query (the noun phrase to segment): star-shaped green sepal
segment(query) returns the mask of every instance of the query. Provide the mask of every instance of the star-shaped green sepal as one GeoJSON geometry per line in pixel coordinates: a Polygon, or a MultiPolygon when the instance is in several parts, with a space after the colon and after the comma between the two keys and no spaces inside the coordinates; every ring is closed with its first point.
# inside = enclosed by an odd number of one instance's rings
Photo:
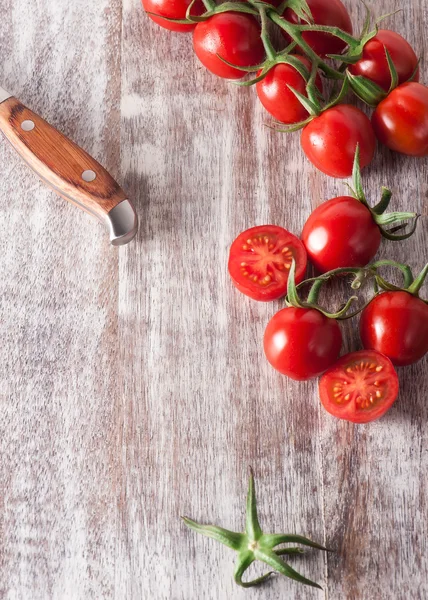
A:
{"type": "Polygon", "coordinates": [[[250,470],[250,477],[246,508],[246,528],[245,533],[238,533],[216,526],[199,524],[187,517],[183,517],[185,524],[190,528],[198,533],[216,540],[238,552],[238,558],[234,574],[235,583],[246,588],[261,584],[271,576],[274,571],[306,585],[322,589],[318,584],[306,578],[297,572],[280,557],[286,555],[300,554],[304,552],[300,547],[291,547],[274,550],[279,545],[289,543],[298,544],[329,552],[328,549],[300,535],[286,534],[264,534],[260,526],[257,513],[254,479],[252,470],[250,470]],[[244,582],[242,578],[245,572],[256,559],[275,569],[252,581],[244,582]]]}

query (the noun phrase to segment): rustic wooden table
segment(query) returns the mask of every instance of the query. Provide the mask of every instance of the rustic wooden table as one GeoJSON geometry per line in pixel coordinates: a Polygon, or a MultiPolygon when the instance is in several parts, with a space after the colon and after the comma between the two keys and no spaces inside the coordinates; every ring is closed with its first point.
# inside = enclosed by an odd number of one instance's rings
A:
{"type": "MultiPolygon", "coordinates": [[[[298,233],[313,206],[344,191],[343,182],[328,179],[308,165],[300,150],[298,137],[273,133],[253,91],[239,89],[209,75],[193,57],[190,37],[160,30],[144,15],[139,0],[57,1],[2,0],[0,27],[0,82],[107,166],[134,199],[141,219],[140,235],[127,248],[111,248],[102,227],[46,189],[2,140],[0,144],[0,290],[0,411],[0,598],[6,600],[143,599],[180,600],[259,598],[263,599],[396,600],[428,598],[428,515],[427,360],[400,372],[401,398],[382,421],[360,427],[333,419],[320,408],[316,382],[296,384],[275,373],[264,360],[261,343],[264,326],[281,304],[258,304],[240,295],[231,285],[226,270],[228,247],[237,233],[250,226],[273,221],[298,233]],[[232,581],[234,553],[185,529],[179,518],[181,514],[241,529],[249,465],[255,468],[262,523],[267,529],[302,533],[338,549],[336,554],[310,553],[292,564],[323,586],[322,593],[275,576],[262,590],[242,591],[232,581]]],[[[374,198],[382,184],[393,186],[395,210],[414,208],[427,214],[428,172],[426,160],[407,159],[380,149],[364,180],[374,198]]],[[[394,27],[423,53],[428,16],[426,0],[413,0],[393,19],[394,27]]],[[[405,255],[416,270],[427,260],[428,233],[425,219],[413,240],[401,245],[383,244],[382,255],[398,259],[405,255]]],[[[347,349],[359,347],[355,321],[344,325],[347,349]]],[[[375,2],[377,15],[397,8],[393,0],[375,2]]],[[[356,21],[362,23],[363,5],[347,0],[356,21]]]]}

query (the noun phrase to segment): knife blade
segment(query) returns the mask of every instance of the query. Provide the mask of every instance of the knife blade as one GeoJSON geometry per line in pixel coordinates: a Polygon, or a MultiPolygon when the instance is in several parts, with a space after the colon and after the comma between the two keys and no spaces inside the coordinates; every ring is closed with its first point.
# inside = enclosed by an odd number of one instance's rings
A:
{"type": "Polygon", "coordinates": [[[0,87],[0,130],[30,168],[37,174],[39,178],[58,194],[88,213],[98,218],[108,228],[111,243],[116,246],[127,244],[135,237],[138,229],[138,218],[133,205],[119,185],[105,169],[93,158],[68,138],[36,114],[26,107],[15,97],[0,87]]]}

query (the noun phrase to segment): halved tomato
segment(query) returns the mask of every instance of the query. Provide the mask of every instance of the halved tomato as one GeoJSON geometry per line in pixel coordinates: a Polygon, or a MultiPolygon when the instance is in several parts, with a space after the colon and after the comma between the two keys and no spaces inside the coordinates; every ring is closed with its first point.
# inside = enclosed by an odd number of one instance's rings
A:
{"type": "Polygon", "coordinates": [[[233,243],[230,250],[228,269],[234,285],[243,293],[253,299],[260,301],[270,301],[278,299],[286,295],[289,270],[293,257],[296,263],[296,283],[301,282],[305,275],[307,264],[307,257],[304,245],[297,237],[281,227],[273,225],[265,225],[251,228],[240,234],[233,243]]]}
{"type": "Polygon", "coordinates": [[[399,390],[399,382],[397,374],[390,360],[384,355],[372,350],[363,350],[342,356],[321,378],[319,385],[320,399],[325,409],[333,416],[356,423],[365,423],[376,420],[385,414],[396,400],[399,390]]]}

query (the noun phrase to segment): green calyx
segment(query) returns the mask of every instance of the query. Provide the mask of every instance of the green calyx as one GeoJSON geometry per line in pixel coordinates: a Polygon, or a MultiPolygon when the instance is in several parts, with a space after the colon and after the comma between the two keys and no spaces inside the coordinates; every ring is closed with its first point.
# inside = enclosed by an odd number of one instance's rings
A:
{"type": "Polygon", "coordinates": [[[375,263],[372,266],[375,272],[375,292],[379,293],[380,290],[387,291],[405,291],[420,299],[424,302],[428,304],[428,300],[424,300],[420,298],[419,293],[428,275],[428,265],[427,263],[415,279],[409,266],[394,262],[394,261],[383,260],[375,263]],[[378,269],[387,266],[391,266],[400,269],[403,275],[403,285],[400,287],[389,282],[379,275],[378,269]]]}
{"type": "Polygon", "coordinates": [[[368,203],[362,186],[362,182],[360,164],[360,148],[357,146],[354,160],[351,192],[354,198],[361,202],[370,211],[374,221],[378,226],[383,237],[392,241],[399,241],[407,239],[412,236],[416,229],[418,220],[421,215],[409,212],[399,212],[385,213],[388,207],[393,193],[386,187],[382,187],[382,197],[378,204],[372,208],[368,203]],[[410,231],[404,234],[396,234],[395,232],[405,227],[408,223],[402,223],[414,219],[410,231]],[[385,226],[392,226],[392,229],[386,229],[385,226]]]}
{"type": "Polygon", "coordinates": [[[250,469],[250,476],[246,507],[246,527],[244,533],[233,532],[217,526],[207,525],[201,525],[186,517],[182,517],[185,524],[194,531],[219,542],[238,552],[238,558],[235,569],[234,576],[235,582],[240,586],[246,588],[252,587],[260,584],[267,580],[273,573],[277,572],[289,578],[306,585],[317,588],[322,589],[318,584],[306,578],[297,572],[280,557],[288,555],[302,554],[304,550],[300,547],[276,548],[282,544],[298,544],[325,551],[330,551],[322,546],[300,535],[286,534],[264,534],[258,520],[253,472],[250,469]],[[246,582],[243,581],[243,575],[253,562],[257,560],[267,565],[273,570],[254,580],[246,582]]]}

